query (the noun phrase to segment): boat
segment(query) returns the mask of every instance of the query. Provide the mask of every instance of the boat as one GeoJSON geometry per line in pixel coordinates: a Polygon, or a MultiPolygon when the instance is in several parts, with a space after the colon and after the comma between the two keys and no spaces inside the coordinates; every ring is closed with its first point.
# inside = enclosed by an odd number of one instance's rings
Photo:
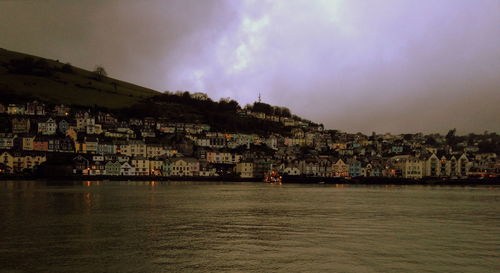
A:
{"type": "Polygon", "coordinates": [[[282,176],[276,171],[272,171],[270,172],[264,176],[264,182],[267,183],[278,184],[282,184],[282,176]]]}

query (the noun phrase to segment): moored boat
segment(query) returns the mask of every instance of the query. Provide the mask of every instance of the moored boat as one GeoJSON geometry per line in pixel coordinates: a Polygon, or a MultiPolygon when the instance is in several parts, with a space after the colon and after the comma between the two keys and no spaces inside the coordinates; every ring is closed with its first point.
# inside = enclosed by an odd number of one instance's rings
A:
{"type": "Polygon", "coordinates": [[[281,184],[282,182],[282,176],[276,171],[272,171],[270,172],[264,176],[264,182],[266,183],[281,184]]]}

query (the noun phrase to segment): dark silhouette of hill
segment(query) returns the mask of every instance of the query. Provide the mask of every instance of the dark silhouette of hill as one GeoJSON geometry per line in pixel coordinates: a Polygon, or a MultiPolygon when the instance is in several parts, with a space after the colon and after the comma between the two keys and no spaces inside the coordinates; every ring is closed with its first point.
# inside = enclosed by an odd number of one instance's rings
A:
{"type": "Polygon", "coordinates": [[[5,99],[20,99],[24,98],[35,99],[55,104],[60,103],[69,105],[96,106],[113,109],[117,109],[130,106],[146,98],[159,94],[160,92],[108,77],[98,69],[94,72],[75,67],[69,64],[21,53],[0,49],[0,95],[5,99]]]}

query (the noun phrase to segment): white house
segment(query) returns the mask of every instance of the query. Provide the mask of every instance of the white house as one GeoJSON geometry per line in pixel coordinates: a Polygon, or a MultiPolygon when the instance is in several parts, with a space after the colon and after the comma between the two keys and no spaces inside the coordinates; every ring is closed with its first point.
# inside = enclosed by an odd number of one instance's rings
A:
{"type": "Polygon", "coordinates": [[[125,162],[121,165],[120,174],[120,175],[124,175],[131,176],[136,175],[135,170],[136,169],[127,162],[125,162]]]}
{"type": "Polygon", "coordinates": [[[57,124],[54,119],[50,118],[43,122],[38,122],[38,133],[40,133],[43,135],[53,135],[56,133],[57,129],[57,124]]]}

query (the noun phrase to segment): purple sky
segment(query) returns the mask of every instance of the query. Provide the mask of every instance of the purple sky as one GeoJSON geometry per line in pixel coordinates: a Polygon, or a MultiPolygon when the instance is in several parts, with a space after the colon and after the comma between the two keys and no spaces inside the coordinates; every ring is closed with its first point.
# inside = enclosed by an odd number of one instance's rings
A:
{"type": "Polygon", "coordinates": [[[37,1],[0,1],[0,47],[60,60],[88,69],[103,65],[110,76],[159,90],[206,92],[211,98],[231,97],[243,105],[254,102],[260,92],[264,102],[287,107],[300,116],[325,124],[326,128],[355,132],[444,132],[456,126],[459,133],[491,131],[500,132],[500,15],[500,0],[344,0],[288,0],[278,1],[252,0],[106,1],[37,1]]]}

